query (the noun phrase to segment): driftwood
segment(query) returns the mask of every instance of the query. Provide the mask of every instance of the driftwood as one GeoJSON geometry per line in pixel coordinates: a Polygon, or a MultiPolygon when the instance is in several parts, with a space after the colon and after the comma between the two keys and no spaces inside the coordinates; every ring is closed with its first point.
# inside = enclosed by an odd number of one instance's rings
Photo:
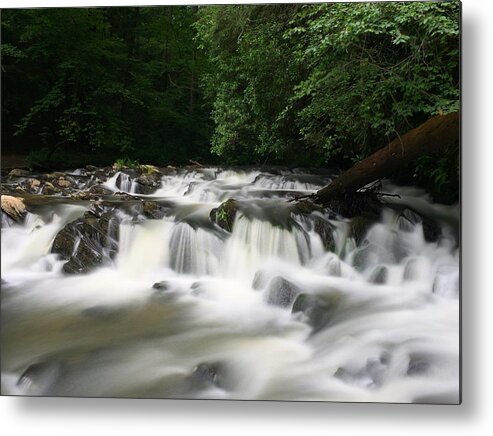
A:
{"type": "Polygon", "coordinates": [[[370,183],[389,176],[397,171],[404,165],[411,163],[423,155],[435,155],[447,148],[458,144],[460,136],[459,129],[460,120],[459,113],[455,112],[447,115],[438,115],[429,119],[418,127],[397,138],[368,157],[359,162],[336,178],[327,186],[310,196],[315,201],[324,204],[330,202],[335,197],[351,196],[370,183]]]}

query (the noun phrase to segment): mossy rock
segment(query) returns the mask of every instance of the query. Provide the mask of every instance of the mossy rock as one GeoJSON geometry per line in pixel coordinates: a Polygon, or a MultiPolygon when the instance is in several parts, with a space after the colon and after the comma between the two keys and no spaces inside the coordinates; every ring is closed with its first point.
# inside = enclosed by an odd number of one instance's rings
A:
{"type": "Polygon", "coordinates": [[[233,228],[234,221],[238,210],[238,203],[235,199],[230,199],[223,203],[217,208],[212,209],[210,213],[210,217],[211,221],[228,232],[232,232],[233,228]]]}

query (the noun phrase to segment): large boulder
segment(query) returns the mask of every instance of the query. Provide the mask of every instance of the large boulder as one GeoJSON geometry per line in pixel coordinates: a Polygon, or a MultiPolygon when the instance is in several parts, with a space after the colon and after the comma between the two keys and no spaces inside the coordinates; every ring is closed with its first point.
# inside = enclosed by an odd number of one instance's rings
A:
{"type": "Polygon", "coordinates": [[[137,184],[137,191],[138,193],[147,195],[152,193],[161,186],[161,174],[158,172],[151,173],[144,173],[134,180],[137,184]]]}
{"type": "Polygon", "coordinates": [[[1,195],[1,209],[3,213],[4,213],[14,221],[19,223],[23,221],[27,212],[26,207],[22,198],[5,195],[1,195]]]}
{"type": "Polygon", "coordinates": [[[212,209],[210,213],[210,217],[211,221],[228,232],[232,232],[233,228],[234,221],[238,210],[238,202],[233,199],[229,199],[223,203],[217,208],[212,209]]]}
{"type": "Polygon", "coordinates": [[[52,247],[52,252],[60,255],[69,261],[63,265],[63,272],[70,274],[77,274],[86,273],[94,268],[102,265],[107,261],[115,256],[117,251],[118,229],[118,222],[111,219],[114,215],[112,210],[93,210],[85,212],[84,216],[66,225],[55,237],[52,247]]]}

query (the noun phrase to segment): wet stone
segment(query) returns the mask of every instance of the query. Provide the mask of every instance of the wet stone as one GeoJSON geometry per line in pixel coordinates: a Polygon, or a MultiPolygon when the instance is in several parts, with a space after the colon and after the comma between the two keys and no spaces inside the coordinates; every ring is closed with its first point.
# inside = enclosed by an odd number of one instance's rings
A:
{"type": "Polygon", "coordinates": [[[309,323],[313,328],[314,333],[319,331],[329,324],[341,299],[339,295],[334,294],[329,296],[325,296],[302,293],[297,296],[294,302],[292,310],[292,314],[302,313],[304,314],[309,323]]]}
{"type": "Polygon", "coordinates": [[[377,266],[372,272],[370,276],[369,281],[374,284],[384,284],[387,282],[389,273],[388,272],[388,268],[384,266],[377,266]]]}
{"type": "Polygon", "coordinates": [[[201,363],[194,368],[190,377],[192,388],[200,390],[201,389],[205,389],[211,386],[222,386],[222,366],[218,363],[201,363]]]}
{"type": "Polygon", "coordinates": [[[282,277],[276,277],[271,280],[267,292],[267,303],[273,305],[284,307],[289,307],[294,301],[297,295],[302,292],[300,288],[299,288],[291,282],[287,280],[282,277]]]}
{"type": "Polygon", "coordinates": [[[165,291],[170,289],[170,287],[169,282],[165,281],[161,281],[153,284],[152,288],[161,291],[165,291]]]}

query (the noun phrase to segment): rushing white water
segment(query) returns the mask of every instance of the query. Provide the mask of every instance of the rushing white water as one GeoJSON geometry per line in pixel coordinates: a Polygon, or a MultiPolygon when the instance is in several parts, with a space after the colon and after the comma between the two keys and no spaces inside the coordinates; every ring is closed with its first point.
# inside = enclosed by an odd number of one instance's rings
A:
{"type": "MultiPolygon", "coordinates": [[[[385,192],[400,192],[401,198],[388,198],[395,204],[410,206],[416,211],[439,219],[442,234],[435,243],[426,241],[421,220],[384,207],[380,221],[369,228],[359,246],[350,235],[348,220],[316,212],[308,217],[289,213],[287,200],[293,192],[308,193],[326,184],[329,178],[296,171],[270,172],[208,169],[163,176],[161,187],[145,198],[174,204],[163,219],[136,219],[124,214],[120,215],[118,255],[84,276],[62,273],[63,260],[50,252],[54,237],[64,225],[82,216],[89,206],[58,204],[28,217],[23,225],[2,221],[2,394],[155,397],[457,403],[459,392],[459,251],[457,237],[458,208],[433,204],[423,192],[413,188],[386,187],[385,192]],[[210,211],[231,197],[243,203],[230,235],[208,220],[210,211]],[[317,218],[333,231],[334,250],[327,250],[314,223],[317,218]],[[307,308],[293,311],[293,304],[307,308]],[[303,306],[307,300],[317,304],[303,306]]],[[[115,191],[135,192],[135,181],[119,172],[104,185],[115,191]]]]}

